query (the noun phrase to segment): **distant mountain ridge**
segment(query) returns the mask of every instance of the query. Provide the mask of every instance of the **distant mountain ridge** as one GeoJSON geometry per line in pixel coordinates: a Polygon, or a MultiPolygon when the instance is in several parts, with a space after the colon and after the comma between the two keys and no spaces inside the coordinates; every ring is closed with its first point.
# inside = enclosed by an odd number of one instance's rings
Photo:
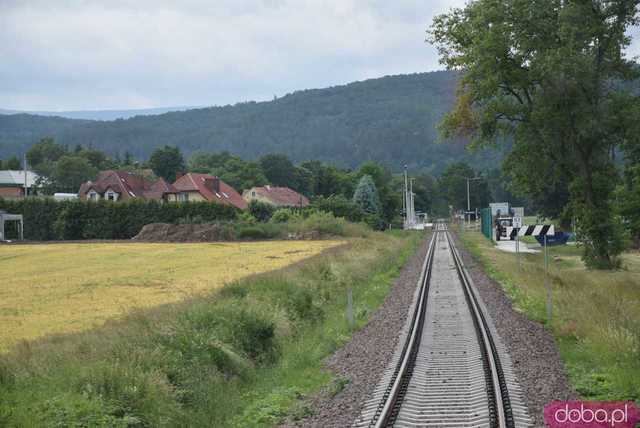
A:
{"type": "Polygon", "coordinates": [[[450,162],[466,161],[478,168],[496,167],[503,154],[489,150],[471,154],[465,150],[466,142],[438,143],[436,126],[446,112],[454,105],[458,74],[446,71],[382,77],[328,88],[297,91],[271,101],[240,103],[226,106],[203,108],[111,121],[92,121],[21,114],[0,116],[0,158],[20,153],[44,136],[52,136],[58,141],[71,147],[80,144],[101,149],[112,155],[123,155],[126,150],[139,159],[146,159],[155,148],[166,144],[178,146],[186,155],[199,150],[213,152],[228,151],[247,159],[255,159],[267,153],[284,153],[297,162],[316,159],[344,167],[355,167],[367,160],[381,161],[399,172],[406,163],[411,168],[439,172],[450,162]]]}
{"type": "Polygon", "coordinates": [[[19,114],[26,114],[53,117],[60,117],[70,119],[98,120],[105,121],[110,121],[120,119],[126,119],[137,116],[156,115],[174,111],[183,111],[191,109],[198,108],[198,106],[185,106],[181,107],[167,107],[140,109],[121,109],[88,110],[66,111],[26,111],[3,109],[0,108],[0,114],[8,115],[19,114]]]}

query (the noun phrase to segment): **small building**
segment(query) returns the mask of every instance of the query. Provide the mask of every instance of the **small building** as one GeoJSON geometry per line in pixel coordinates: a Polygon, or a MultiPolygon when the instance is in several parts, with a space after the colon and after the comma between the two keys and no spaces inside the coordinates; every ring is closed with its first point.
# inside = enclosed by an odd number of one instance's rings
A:
{"type": "Polygon", "coordinates": [[[219,178],[208,174],[194,173],[180,174],[172,186],[177,192],[177,201],[207,201],[226,205],[230,205],[240,209],[247,209],[247,203],[237,191],[219,178]]]}
{"type": "Polygon", "coordinates": [[[24,234],[23,229],[24,231],[23,216],[20,214],[10,214],[3,210],[0,210],[0,241],[6,241],[5,228],[5,224],[9,221],[13,221],[18,223],[18,232],[19,240],[24,240],[24,234]]]}
{"type": "Polygon", "coordinates": [[[255,200],[273,205],[277,207],[305,207],[309,205],[309,200],[303,195],[287,187],[278,187],[267,185],[266,186],[254,187],[243,192],[243,199],[248,202],[255,200]]]}
{"type": "Polygon", "coordinates": [[[161,178],[154,181],[127,171],[108,170],[106,171],[101,171],[95,181],[89,181],[82,184],[78,193],[80,200],[86,200],[97,201],[103,199],[111,201],[124,201],[136,198],[148,200],[169,201],[176,201],[177,190],[170,184],[161,178]]]}
{"type": "MultiPolygon", "coordinates": [[[[7,199],[19,199],[25,196],[25,170],[2,170],[0,173],[0,197],[7,199]]],[[[27,193],[31,194],[34,187],[39,176],[31,171],[26,171],[26,183],[27,193]]]]}

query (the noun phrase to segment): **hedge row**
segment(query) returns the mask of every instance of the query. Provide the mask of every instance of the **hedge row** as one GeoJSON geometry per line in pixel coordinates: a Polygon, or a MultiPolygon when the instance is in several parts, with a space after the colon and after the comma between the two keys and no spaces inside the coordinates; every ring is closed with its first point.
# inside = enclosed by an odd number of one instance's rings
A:
{"type": "MultiPolygon", "coordinates": [[[[25,239],[42,241],[48,240],[113,239],[128,239],[136,235],[145,224],[160,222],[167,223],[177,223],[187,218],[199,217],[206,221],[229,220],[235,219],[238,210],[232,207],[206,202],[172,203],[162,203],[154,201],[135,200],[117,203],[106,201],[91,202],[79,201],[56,201],[50,198],[29,198],[21,200],[5,200],[0,198],[0,209],[10,213],[23,215],[25,239]]],[[[8,229],[8,236],[16,232],[8,229]]]]}

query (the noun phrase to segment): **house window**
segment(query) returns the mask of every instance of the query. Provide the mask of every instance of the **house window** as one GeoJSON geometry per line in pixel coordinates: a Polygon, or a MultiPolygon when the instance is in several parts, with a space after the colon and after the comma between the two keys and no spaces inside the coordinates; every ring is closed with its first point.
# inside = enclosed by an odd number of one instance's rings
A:
{"type": "Polygon", "coordinates": [[[189,200],[189,194],[187,193],[180,193],[179,198],[180,201],[184,202],[188,202],[189,200]]]}
{"type": "Polygon", "coordinates": [[[254,191],[252,191],[252,197],[255,197],[256,196],[256,192],[254,191]]]}
{"type": "Polygon", "coordinates": [[[118,197],[118,195],[117,193],[112,191],[108,191],[105,195],[106,199],[110,201],[117,201],[118,197]]]}
{"type": "Polygon", "coordinates": [[[90,191],[88,194],[88,196],[89,200],[96,201],[99,199],[99,195],[98,193],[94,191],[90,191]]]}

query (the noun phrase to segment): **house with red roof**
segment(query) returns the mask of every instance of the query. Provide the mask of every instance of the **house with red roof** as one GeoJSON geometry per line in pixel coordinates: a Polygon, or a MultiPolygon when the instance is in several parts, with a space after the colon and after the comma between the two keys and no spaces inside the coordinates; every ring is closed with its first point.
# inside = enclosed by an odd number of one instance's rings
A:
{"type": "Polygon", "coordinates": [[[89,200],[96,201],[102,199],[113,201],[124,201],[136,198],[148,200],[171,201],[177,200],[178,191],[170,184],[161,178],[154,181],[142,176],[127,171],[115,170],[107,170],[99,172],[95,181],[89,181],[82,184],[79,191],[79,198],[82,200],[89,200]]]}
{"type": "Polygon", "coordinates": [[[246,209],[248,204],[236,190],[219,178],[208,174],[194,173],[188,173],[177,177],[173,185],[177,192],[177,197],[178,201],[207,201],[226,205],[230,205],[240,209],[246,209]]]}
{"type": "Polygon", "coordinates": [[[287,187],[279,187],[267,185],[266,186],[254,187],[243,192],[243,198],[247,203],[253,200],[255,200],[273,205],[277,207],[304,207],[309,205],[309,200],[303,195],[287,187]]]}

